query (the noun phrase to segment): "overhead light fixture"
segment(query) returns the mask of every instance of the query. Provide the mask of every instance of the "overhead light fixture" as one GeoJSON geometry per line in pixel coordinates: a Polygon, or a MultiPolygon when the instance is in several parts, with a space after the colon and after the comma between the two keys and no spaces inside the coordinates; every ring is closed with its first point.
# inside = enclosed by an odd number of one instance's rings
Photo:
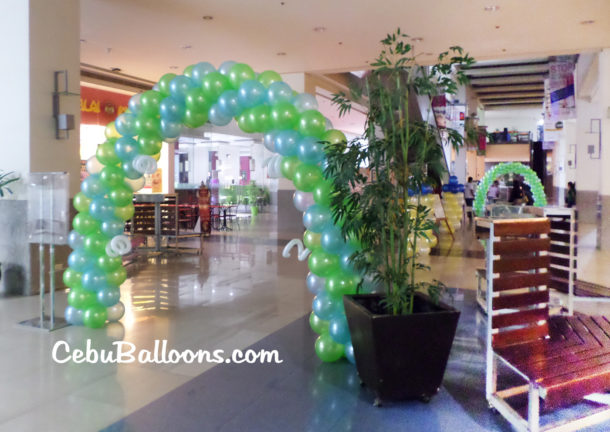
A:
{"type": "Polygon", "coordinates": [[[122,70],[121,68],[117,67],[112,67],[111,66],[110,71],[117,73],[121,72],[122,70]]]}
{"type": "Polygon", "coordinates": [[[192,45],[188,44],[184,44],[180,46],[181,49],[186,50],[193,48],[192,47],[192,45]]]}
{"type": "Polygon", "coordinates": [[[499,10],[500,8],[500,6],[496,5],[489,5],[484,7],[484,11],[489,12],[494,12],[499,10]]]}
{"type": "Polygon", "coordinates": [[[214,19],[214,17],[210,15],[206,15],[201,18],[206,21],[210,21],[214,19]]]}
{"type": "Polygon", "coordinates": [[[320,33],[324,32],[326,31],[326,27],[322,26],[317,26],[313,28],[314,31],[320,33]]]}
{"type": "Polygon", "coordinates": [[[585,25],[589,25],[595,23],[595,21],[593,20],[584,20],[580,22],[580,24],[585,25]]]}
{"type": "Polygon", "coordinates": [[[81,37],[80,42],[82,43],[86,43],[87,42],[86,39],[82,39],[81,37]]]}
{"type": "Polygon", "coordinates": [[[172,65],[173,66],[169,66],[169,69],[175,70],[178,69],[178,66],[172,65]]]}
{"type": "Polygon", "coordinates": [[[338,45],[342,45],[344,43],[340,41],[339,40],[338,45]]]}
{"type": "Polygon", "coordinates": [[[286,52],[279,52],[275,54],[278,56],[286,56],[286,52]]]}

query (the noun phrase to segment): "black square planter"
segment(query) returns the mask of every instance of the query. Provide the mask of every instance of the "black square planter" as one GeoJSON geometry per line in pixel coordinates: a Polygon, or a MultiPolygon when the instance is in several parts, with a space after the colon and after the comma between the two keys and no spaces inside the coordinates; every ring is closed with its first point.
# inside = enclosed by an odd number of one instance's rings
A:
{"type": "Polygon", "coordinates": [[[456,330],[460,312],[444,303],[433,304],[427,296],[416,294],[413,315],[389,315],[384,313],[379,303],[385,296],[377,294],[343,296],[345,309],[353,344],[357,369],[363,384],[373,390],[377,397],[376,404],[383,400],[398,400],[416,398],[427,401],[439,390],[443,377],[456,330]]]}

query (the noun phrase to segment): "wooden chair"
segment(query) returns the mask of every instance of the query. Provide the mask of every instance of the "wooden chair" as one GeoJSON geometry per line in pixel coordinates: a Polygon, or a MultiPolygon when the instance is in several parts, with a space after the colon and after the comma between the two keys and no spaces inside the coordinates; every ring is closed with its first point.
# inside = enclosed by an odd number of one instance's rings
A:
{"type": "Polygon", "coordinates": [[[506,418],[517,431],[572,431],[610,419],[610,409],[607,405],[597,409],[586,407],[585,415],[540,426],[540,410],[547,412],[582,401],[585,396],[610,388],[610,323],[605,317],[571,316],[549,316],[548,302],[550,230],[550,222],[546,217],[533,219],[483,220],[476,223],[489,226],[489,238],[486,251],[487,309],[486,397],[490,405],[506,418]],[[498,390],[498,359],[524,380],[525,384],[498,390]]]}

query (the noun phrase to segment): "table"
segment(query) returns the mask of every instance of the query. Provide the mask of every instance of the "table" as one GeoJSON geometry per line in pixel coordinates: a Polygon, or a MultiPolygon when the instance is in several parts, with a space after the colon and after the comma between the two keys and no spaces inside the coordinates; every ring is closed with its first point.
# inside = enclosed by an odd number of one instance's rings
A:
{"type": "Polygon", "coordinates": [[[230,208],[235,207],[237,206],[235,205],[210,205],[210,208],[217,208],[222,210],[223,212],[223,221],[222,225],[219,230],[224,231],[232,230],[233,229],[227,227],[226,221],[227,217],[227,212],[230,208]]]}

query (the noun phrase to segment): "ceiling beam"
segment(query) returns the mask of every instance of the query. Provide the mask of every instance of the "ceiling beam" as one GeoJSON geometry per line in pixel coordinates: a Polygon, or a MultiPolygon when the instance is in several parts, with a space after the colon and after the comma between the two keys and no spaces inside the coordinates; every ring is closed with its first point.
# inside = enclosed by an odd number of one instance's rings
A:
{"type": "Polygon", "coordinates": [[[509,76],[501,77],[479,78],[474,78],[470,80],[470,84],[474,86],[502,85],[513,84],[522,84],[539,83],[543,83],[544,77],[541,73],[540,75],[527,75],[509,76]]]}
{"type": "Polygon", "coordinates": [[[538,84],[511,85],[503,85],[480,87],[473,87],[477,94],[488,93],[506,92],[519,91],[534,91],[538,90],[540,91],[544,91],[544,83],[538,84]]]}
{"type": "Polygon", "coordinates": [[[536,64],[532,65],[505,66],[499,67],[474,68],[465,70],[464,73],[470,77],[480,77],[504,75],[509,75],[542,74],[547,74],[549,68],[548,64],[536,64]]]}
{"type": "Polygon", "coordinates": [[[482,102],[484,106],[493,105],[499,105],[522,104],[542,104],[543,100],[542,98],[540,99],[524,99],[504,100],[490,101],[486,102],[482,102]]]}
{"type": "Polygon", "coordinates": [[[508,99],[529,98],[544,98],[544,92],[521,92],[507,93],[503,93],[493,94],[479,95],[479,100],[502,99],[508,99]]]}

